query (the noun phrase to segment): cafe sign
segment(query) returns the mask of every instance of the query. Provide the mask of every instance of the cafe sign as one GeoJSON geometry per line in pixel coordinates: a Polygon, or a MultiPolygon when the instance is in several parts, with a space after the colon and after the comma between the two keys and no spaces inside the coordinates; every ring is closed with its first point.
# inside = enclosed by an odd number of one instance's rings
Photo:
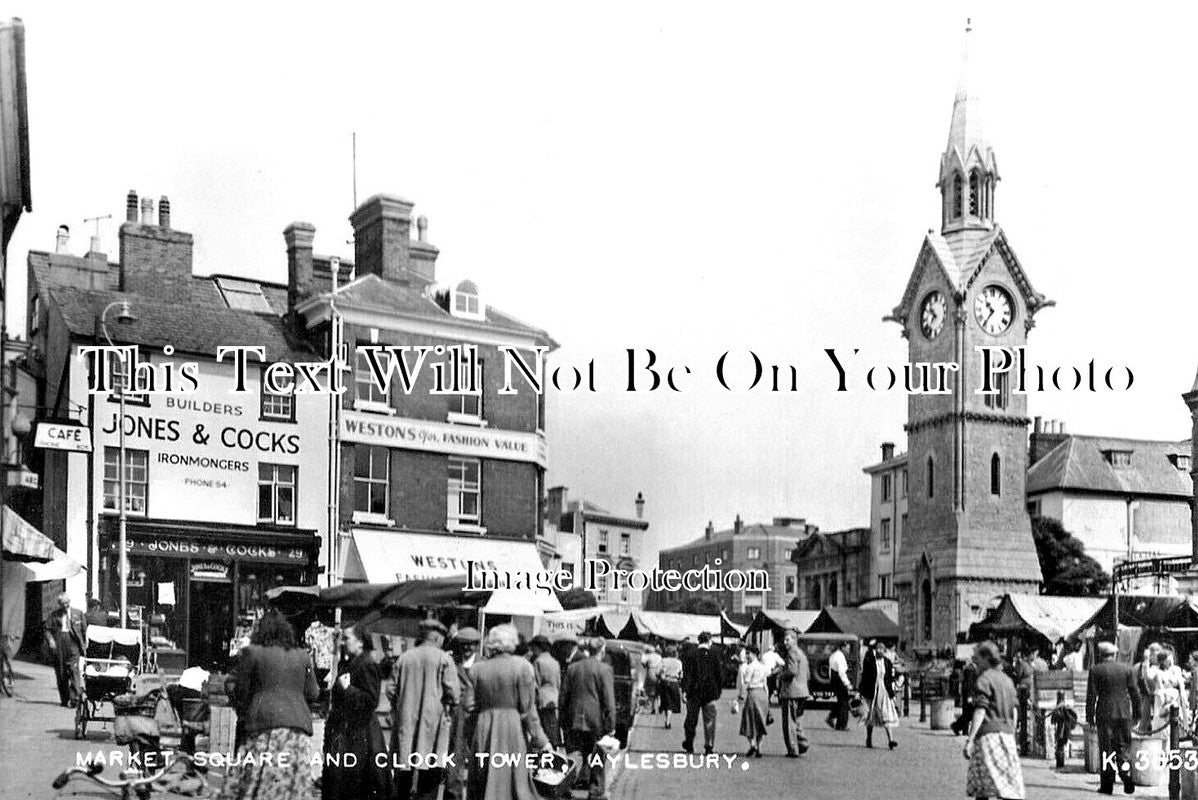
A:
{"type": "Polygon", "coordinates": [[[92,451],[91,436],[90,429],[84,426],[42,422],[37,425],[35,436],[35,448],[50,449],[87,453],[92,451]]]}
{"type": "Polygon", "coordinates": [[[386,416],[361,412],[344,411],[341,418],[341,435],[342,441],[463,456],[535,463],[543,467],[547,466],[547,451],[544,436],[539,433],[522,432],[386,416]]]}

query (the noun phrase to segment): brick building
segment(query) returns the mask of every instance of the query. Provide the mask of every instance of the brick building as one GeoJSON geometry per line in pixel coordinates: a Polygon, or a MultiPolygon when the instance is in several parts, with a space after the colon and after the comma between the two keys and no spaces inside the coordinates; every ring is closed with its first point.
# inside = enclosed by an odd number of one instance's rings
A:
{"type": "Polygon", "coordinates": [[[940,393],[911,394],[908,401],[909,523],[903,535],[894,581],[906,643],[925,652],[952,647],[972,622],[980,621],[990,597],[1007,592],[1037,592],[1041,576],[1024,499],[1027,468],[1027,394],[1013,392],[1009,374],[1002,372],[986,394],[980,394],[982,365],[979,347],[1015,348],[1025,345],[1037,312],[1053,303],[1035,290],[994,215],[994,197],[999,176],[994,151],[986,139],[976,99],[963,72],[954,102],[947,145],[940,162],[941,229],[926,234],[900,302],[886,319],[898,322],[907,341],[909,363],[956,363],[960,373],[948,373],[943,387],[924,379],[923,388],[947,390],[940,393]]]}
{"type": "Polygon", "coordinates": [[[872,530],[864,528],[855,528],[843,531],[814,533],[798,544],[791,557],[795,566],[796,596],[787,607],[793,610],[820,610],[826,607],[855,605],[874,596],[870,592],[873,566],[872,547],[872,530]]]}
{"type": "MultiPolygon", "coordinates": [[[[290,316],[297,335],[326,357],[341,349],[353,369],[351,385],[337,410],[339,480],[333,557],[338,579],[380,582],[463,573],[469,557],[498,570],[535,571],[543,568],[535,543],[542,524],[541,502],[546,464],[544,397],[515,377],[511,394],[500,393],[505,381],[505,347],[514,348],[530,366],[556,345],[548,334],[488,305],[476,284],[466,279],[449,288],[436,284],[437,249],[426,240],[426,219],[412,220],[413,203],[391,195],[373,195],[349,216],[354,230],[354,263],[313,253],[314,226],[298,221],[285,228],[290,316]],[[364,345],[428,347],[427,360],[406,393],[396,377],[386,393],[375,385],[364,345]],[[435,363],[459,378],[460,394],[434,394],[435,363]],[[453,348],[472,347],[476,356],[476,391],[469,391],[469,360],[453,363],[453,348]]],[[[515,590],[494,594],[487,617],[560,609],[555,598],[515,590]]],[[[384,353],[378,359],[384,371],[398,367],[384,353]]]]}
{"type": "Polygon", "coordinates": [[[882,461],[862,469],[871,480],[870,503],[871,556],[867,588],[861,589],[865,595],[880,598],[895,598],[894,580],[903,537],[908,521],[909,471],[906,453],[895,454],[895,444],[887,442],[881,445],[882,461]]]}
{"type": "MultiPolygon", "coordinates": [[[[582,565],[585,560],[604,560],[614,569],[623,570],[644,569],[645,537],[650,524],[644,517],[645,500],[639,492],[634,502],[635,512],[630,516],[619,515],[587,500],[569,498],[566,486],[551,487],[547,493],[546,512],[548,519],[557,530],[557,545],[561,552],[575,554],[560,563],[559,568],[574,571],[575,586],[583,585],[582,565]]],[[[643,592],[625,587],[618,589],[605,587],[594,593],[598,604],[610,605],[629,610],[643,608],[643,592]]]]}
{"type": "Polygon", "coordinates": [[[804,518],[776,517],[771,524],[744,524],[738,515],[732,527],[718,532],[710,521],[702,536],[680,546],[661,550],[659,554],[659,569],[686,571],[707,565],[714,570],[736,570],[764,569],[769,573],[769,592],[738,591],[714,592],[682,590],[656,593],[649,599],[650,610],[669,610],[692,598],[711,600],[728,613],[752,614],[764,609],[785,609],[798,593],[792,555],[801,541],[818,532],[818,526],[808,524],[804,518]]]}

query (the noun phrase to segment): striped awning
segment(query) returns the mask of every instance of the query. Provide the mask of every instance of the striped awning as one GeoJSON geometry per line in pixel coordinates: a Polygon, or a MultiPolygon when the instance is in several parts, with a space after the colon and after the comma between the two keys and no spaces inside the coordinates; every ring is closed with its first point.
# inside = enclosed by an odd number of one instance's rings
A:
{"type": "Polygon", "coordinates": [[[3,556],[4,560],[31,562],[49,562],[55,558],[57,549],[52,541],[6,506],[3,506],[3,556]]]}

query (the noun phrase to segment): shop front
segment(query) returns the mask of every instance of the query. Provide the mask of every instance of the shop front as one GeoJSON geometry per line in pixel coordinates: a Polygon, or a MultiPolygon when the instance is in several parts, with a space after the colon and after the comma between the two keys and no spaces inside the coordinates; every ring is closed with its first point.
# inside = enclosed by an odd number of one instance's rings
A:
{"type": "MultiPolygon", "coordinates": [[[[164,521],[129,520],[127,534],[129,573],[127,584],[130,623],[144,625],[152,645],[162,649],[184,651],[186,664],[224,671],[228,667],[231,655],[267,606],[267,590],[275,586],[312,584],[316,578],[320,541],[314,531],[287,530],[164,521]]],[[[103,519],[100,539],[102,603],[113,609],[119,604],[119,583],[117,575],[118,531],[116,520],[103,519]]]]}

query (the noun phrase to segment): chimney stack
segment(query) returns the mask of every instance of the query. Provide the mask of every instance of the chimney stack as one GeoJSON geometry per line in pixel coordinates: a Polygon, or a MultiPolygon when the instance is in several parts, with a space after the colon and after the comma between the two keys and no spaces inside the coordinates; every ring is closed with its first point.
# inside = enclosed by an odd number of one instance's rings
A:
{"type": "Polygon", "coordinates": [[[147,196],[140,199],[140,220],[138,216],[139,200],[137,193],[131,189],[127,197],[127,220],[119,228],[120,291],[142,294],[167,301],[180,302],[190,298],[192,283],[193,235],[169,228],[170,215],[169,200],[163,196],[159,225],[155,224],[153,199],[147,196]]]}
{"type": "Polygon", "coordinates": [[[711,539],[714,533],[714,527],[713,522],[709,520],[705,529],[705,537],[708,541],[711,539]]]}
{"type": "Polygon", "coordinates": [[[895,444],[891,442],[885,442],[881,444],[882,461],[888,461],[894,457],[895,444]]]}
{"type": "Polygon", "coordinates": [[[636,514],[637,519],[643,519],[645,501],[642,493],[638,492],[635,502],[636,514]]]}
{"type": "Polygon", "coordinates": [[[355,265],[359,274],[372,273],[388,280],[403,280],[410,277],[410,236],[412,203],[393,195],[377,194],[364,201],[349,217],[354,233],[355,265]]]}
{"type": "Polygon", "coordinates": [[[417,219],[418,242],[425,243],[427,240],[427,230],[428,220],[426,216],[420,215],[417,219]]]}
{"type": "Polygon", "coordinates": [[[58,227],[56,237],[56,243],[55,254],[69,254],[69,227],[64,224],[58,227]]]}
{"type": "Polygon", "coordinates": [[[90,241],[88,255],[97,254],[102,254],[103,252],[101,248],[102,244],[101,238],[98,234],[94,236],[90,237],[90,241]]]}
{"type": "Polygon", "coordinates": [[[737,514],[734,521],[733,531],[734,535],[742,533],[743,525],[741,518],[739,514],[737,514]]]}
{"type": "Polygon", "coordinates": [[[548,489],[547,494],[547,505],[548,521],[556,525],[560,525],[561,520],[565,514],[567,507],[568,489],[564,486],[556,486],[548,489]]]}
{"type": "Polygon", "coordinates": [[[158,209],[159,217],[159,227],[170,229],[170,204],[169,200],[165,195],[160,198],[158,209]]]}
{"type": "Polygon", "coordinates": [[[154,209],[154,201],[150,198],[146,197],[141,199],[141,224],[146,225],[154,225],[153,213],[154,209]]]}
{"type": "Polygon", "coordinates": [[[134,190],[130,190],[127,196],[127,202],[126,221],[132,223],[138,222],[138,195],[134,190]]]}
{"type": "MultiPolygon", "coordinates": [[[[315,226],[307,222],[298,221],[290,224],[283,231],[287,252],[288,274],[288,310],[293,311],[299,303],[312,295],[313,271],[313,246],[315,226]]],[[[331,269],[337,269],[334,265],[330,264],[331,269]]]]}

